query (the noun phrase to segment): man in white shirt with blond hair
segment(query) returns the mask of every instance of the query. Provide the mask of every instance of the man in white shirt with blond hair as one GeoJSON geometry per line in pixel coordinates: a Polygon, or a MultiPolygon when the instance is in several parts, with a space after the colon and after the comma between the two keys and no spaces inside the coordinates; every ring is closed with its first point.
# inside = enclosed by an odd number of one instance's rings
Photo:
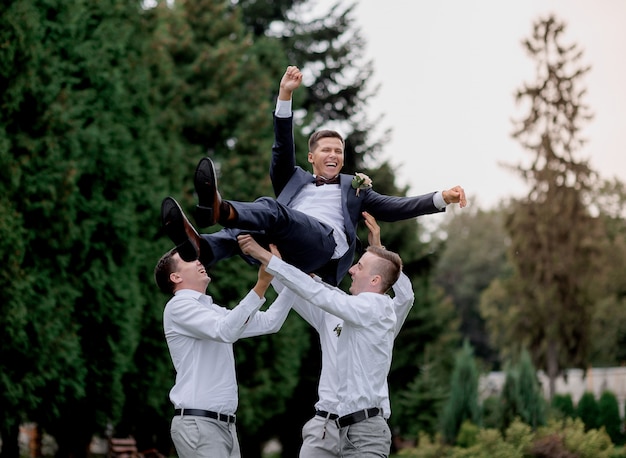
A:
{"type": "Polygon", "coordinates": [[[271,274],[288,289],[313,305],[343,320],[343,325],[337,341],[336,378],[338,382],[336,423],[340,436],[340,456],[345,457],[377,457],[389,455],[391,446],[391,433],[386,420],[389,414],[389,399],[387,378],[391,364],[393,344],[398,322],[393,299],[385,293],[401,278],[402,262],[398,255],[379,246],[370,246],[357,262],[348,270],[352,280],[349,294],[316,280],[297,268],[288,264],[261,246],[249,235],[240,235],[238,239],[242,252],[255,258],[265,266],[267,272],[271,274]]]}

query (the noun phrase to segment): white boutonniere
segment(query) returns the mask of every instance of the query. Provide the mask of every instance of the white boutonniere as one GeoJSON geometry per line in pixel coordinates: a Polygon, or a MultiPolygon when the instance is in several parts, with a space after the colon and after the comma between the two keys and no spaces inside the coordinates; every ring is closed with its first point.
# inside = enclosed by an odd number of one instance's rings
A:
{"type": "Polygon", "coordinates": [[[366,189],[372,187],[372,180],[366,175],[362,173],[356,172],[354,177],[351,183],[352,188],[356,189],[356,196],[359,196],[360,189],[366,189]]]}
{"type": "Polygon", "coordinates": [[[341,324],[337,324],[335,328],[333,330],[336,334],[338,338],[341,334],[342,328],[341,324]]]}

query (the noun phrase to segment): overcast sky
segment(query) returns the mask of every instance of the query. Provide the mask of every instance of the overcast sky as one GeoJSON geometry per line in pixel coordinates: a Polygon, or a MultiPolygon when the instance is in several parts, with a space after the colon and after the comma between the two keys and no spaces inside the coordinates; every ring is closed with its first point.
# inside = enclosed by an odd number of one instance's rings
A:
{"type": "MultiPolygon", "coordinates": [[[[513,129],[512,119],[525,115],[523,108],[515,104],[514,93],[525,81],[532,82],[535,76],[534,63],[525,53],[520,41],[530,36],[534,20],[552,13],[567,25],[562,44],[576,44],[584,51],[582,63],[593,67],[581,82],[588,92],[584,99],[595,116],[583,133],[589,142],[579,158],[590,158],[592,167],[606,177],[617,176],[626,182],[626,0],[356,0],[356,20],[367,42],[365,55],[374,62],[374,84],[380,84],[379,94],[370,102],[370,120],[384,113],[383,126],[392,128],[392,138],[384,153],[398,169],[398,184],[409,185],[412,194],[419,194],[460,184],[465,188],[471,203],[490,208],[509,196],[525,194],[526,186],[517,176],[498,165],[499,162],[518,163],[530,157],[510,135],[513,129]]],[[[324,9],[333,1],[319,0],[318,8],[324,9]]]]}

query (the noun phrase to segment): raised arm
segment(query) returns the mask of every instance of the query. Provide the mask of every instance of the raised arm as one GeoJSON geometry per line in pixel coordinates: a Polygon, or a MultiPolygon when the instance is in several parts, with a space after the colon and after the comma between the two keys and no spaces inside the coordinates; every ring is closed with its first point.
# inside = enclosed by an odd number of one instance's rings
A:
{"type": "Polygon", "coordinates": [[[302,79],[302,75],[298,68],[290,65],[287,69],[281,80],[277,105],[277,109],[274,116],[274,142],[272,146],[272,157],[270,167],[270,177],[276,198],[281,193],[293,174],[296,166],[294,137],[293,132],[293,119],[291,105],[292,92],[300,86],[302,79]]]}

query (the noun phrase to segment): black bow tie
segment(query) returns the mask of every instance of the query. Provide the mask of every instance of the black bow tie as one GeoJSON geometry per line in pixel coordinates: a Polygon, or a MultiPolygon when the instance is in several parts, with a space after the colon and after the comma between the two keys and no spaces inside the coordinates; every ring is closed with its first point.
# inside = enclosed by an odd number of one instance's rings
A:
{"type": "Polygon", "coordinates": [[[313,181],[315,182],[316,186],[320,186],[326,184],[339,184],[339,174],[334,177],[329,179],[327,179],[321,176],[316,176],[313,181]]]}

